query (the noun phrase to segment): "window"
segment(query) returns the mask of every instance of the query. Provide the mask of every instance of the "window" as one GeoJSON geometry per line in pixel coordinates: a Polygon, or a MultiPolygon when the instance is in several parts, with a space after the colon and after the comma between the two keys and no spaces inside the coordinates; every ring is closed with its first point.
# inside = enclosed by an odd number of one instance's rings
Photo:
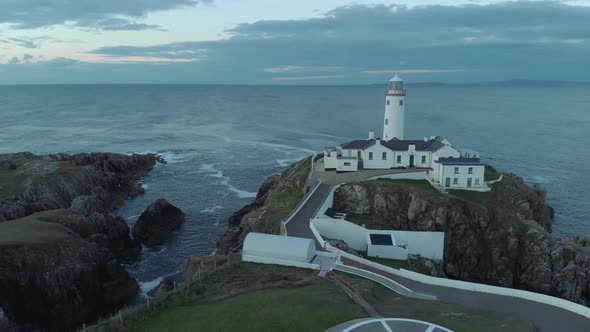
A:
{"type": "Polygon", "coordinates": [[[399,103],[400,106],[403,106],[403,100],[400,100],[399,103]]]}
{"type": "Polygon", "coordinates": [[[390,105],[390,100],[387,100],[386,103],[386,105],[390,105]]]}
{"type": "Polygon", "coordinates": [[[474,168],[470,167],[468,169],[468,174],[473,174],[473,169],[474,168]]]}
{"type": "Polygon", "coordinates": [[[454,174],[459,174],[459,167],[455,167],[454,170],[454,174]]]}
{"type": "Polygon", "coordinates": [[[479,178],[475,178],[475,184],[478,185],[479,185],[479,178]]]}
{"type": "Polygon", "coordinates": [[[384,152],[382,154],[382,160],[387,160],[387,154],[388,153],[384,152]]]}
{"type": "Polygon", "coordinates": [[[421,159],[421,163],[424,164],[426,163],[426,156],[422,156],[421,159]]]}
{"type": "Polygon", "coordinates": [[[453,180],[453,184],[458,184],[458,178],[454,178],[453,180]]]}
{"type": "Polygon", "coordinates": [[[369,160],[373,160],[373,152],[369,152],[369,160]]]}
{"type": "Polygon", "coordinates": [[[388,119],[385,119],[385,125],[388,125],[388,119]]]}
{"type": "Polygon", "coordinates": [[[401,157],[399,154],[397,157],[397,163],[401,163],[401,157]]]}
{"type": "Polygon", "coordinates": [[[344,162],[344,166],[351,166],[351,163],[349,162],[344,162]]]}

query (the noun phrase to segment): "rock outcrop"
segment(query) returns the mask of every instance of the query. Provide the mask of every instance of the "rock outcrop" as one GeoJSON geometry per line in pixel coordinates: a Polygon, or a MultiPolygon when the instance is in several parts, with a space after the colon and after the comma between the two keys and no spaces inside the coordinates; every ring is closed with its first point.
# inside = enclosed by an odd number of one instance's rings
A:
{"type": "Polygon", "coordinates": [[[248,233],[253,231],[263,233],[276,234],[280,234],[280,223],[297,205],[304,194],[306,181],[311,168],[310,157],[293,164],[280,174],[276,174],[271,176],[263,183],[258,192],[255,201],[236,212],[228,219],[228,229],[217,242],[217,250],[219,254],[227,254],[232,248],[239,247],[248,233]]]}
{"type": "MultiPolygon", "coordinates": [[[[539,188],[525,184],[521,178],[504,174],[504,180],[493,185],[493,189],[485,198],[475,202],[451,196],[443,196],[387,181],[373,181],[343,185],[334,194],[334,209],[340,212],[370,216],[369,228],[423,231],[445,231],[444,273],[451,278],[529,290],[565,298],[586,305],[590,304],[590,248],[582,246],[589,243],[583,239],[559,240],[551,236],[552,210],[546,203],[546,193],[539,188]]],[[[434,266],[429,269],[439,271],[434,266]]]]}
{"type": "Polygon", "coordinates": [[[181,210],[164,199],[158,199],[149,206],[141,215],[133,227],[132,231],[134,238],[140,241],[147,246],[154,246],[162,244],[170,235],[174,231],[185,221],[185,215],[181,210]]]}
{"type": "Polygon", "coordinates": [[[70,230],[68,235],[55,241],[37,244],[0,246],[0,306],[4,308],[6,315],[16,322],[25,322],[34,324],[48,330],[62,331],[79,325],[89,319],[105,313],[114,307],[124,303],[138,291],[138,284],[112,256],[110,252],[84,240],[70,230]]]}
{"type": "Polygon", "coordinates": [[[151,170],[157,162],[165,162],[158,155],[123,155],[108,153],[99,153],[68,155],[62,154],[38,156],[30,153],[0,154],[0,221],[16,219],[41,211],[69,208],[72,206],[76,211],[86,215],[92,212],[108,213],[120,207],[125,199],[142,194],[143,190],[137,181],[151,170]]]}
{"type": "Polygon", "coordinates": [[[143,190],[137,181],[151,170],[157,162],[165,162],[157,155],[134,155],[130,156],[107,153],[98,153],[69,155],[63,154],[39,156],[28,153],[0,154],[0,232],[10,229],[18,238],[0,236],[0,306],[11,321],[21,324],[30,324],[48,330],[65,330],[74,328],[84,322],[92,320],[126,302],[138,292],[138,286],[118,261],[118,257],[136,255],[142,246],[131,239],[129,227],[124,220],[109,213],[122,205],[125,199],[142,194],[143,190]],[[34,227],[53,224],[52,232],[60,230],[55,238],[34,227]]]}

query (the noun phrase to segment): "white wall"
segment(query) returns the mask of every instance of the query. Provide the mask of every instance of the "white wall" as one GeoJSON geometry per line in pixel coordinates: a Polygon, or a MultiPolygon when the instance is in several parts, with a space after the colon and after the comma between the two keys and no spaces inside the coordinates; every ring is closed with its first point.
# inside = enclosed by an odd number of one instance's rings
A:
{"type": "Polygon", "coordinates": [[[365,169],[388,169],[393,167],[393,153],[391,150],[380,144],[380,141],[376,141],[375,144],[362,151],[363,167],[365,169]],[[382,157],[383,153],[387,154],[386,155],[386,159],[384,161],[382,157]],[[371,160],[370,158],[370,153],[374,154],[371,160]]]}
{"type": "Polygon", "coordinates": [[[266,264],[272,264],[279,265],[290,266],[309,269],[319,270],[320,266],[317,264],[313,264],[309,263],[278,259],[252,255],[242,254],[242,261],[248,262],[252,262],[266,264]]]}
{"type": "Polygon", "coordinates": [[[487,187],[487,186],[484,180],[485,165],[440,165],[440,170],[441,168],[439,179],[441,186],[446,187],[446,179],[450,177],[450,188],[458,187],[459,188],[467,188],[468,178],[472,178],[472,187],[476,188],[479,187],[487,187]],[[455,168],[458,168],[459,172],[455,175],[455,168]],[[472,168],[472,174],[469,174],[469,168],[472,168]],[[455,183],[454,179],[457,179],[457,183],[455,183]]]}
{"type": "Polygon", "coordinates": [[[312,220],[313,225],[322,236],[341,240],[347,243],[348,246],[358,251],[367,251],[366,229],[357,225],[341,219],[334,219],[327,217],[323,218],[319,217],[312,220]]]}
{"type": "Polygon", "coordinates": [[[404,96],[399,96],[386,96],[386,101],[384,118],[384,122],[383,139],[389,140],[395,137],[401,140],[404,139],[404,115],[405,105],[404,96]],[[400,105],[400,100],[402,101],[402,105],[400,105]]]}
{"type": "Polygon", "coordinates": [[[337,151],[330,151],[324,150],[324,156],[323,160],[324,164],[324,169],[336,169],[337,167],[337,151]]]}
{"type": "Polygon", "coordinates": [[[250,232],[245,238],[243,246],[243,254],[248,256],[265,257],[271,259],[275,259],[302,262],[308,263],[313,258],[315,251],[315,242],[310,239],[285,236],[250,232]]]}
{"type": "Polygon", "coordinates": [[[392,231],[398,245],[407,245],[408,254],[419,255],[426,258],[442,260],[444,255],[444,232],[428,232],[406,231],[392,231]]]}
{"type": "Polygon", "coordinates": [[[396,259],[406,259],[408,254],[420,255],[420,256],[431,259],[443,259],[444,249],[444,232],[420,232],[406,231],[384,230],[369,230],[357,225],[341,219],[327,218],[316,218],[312,220],[313,225],[320,235],[330,238],[339,239],[347,243],[348,246],[358,251],[367,251],[368,256],[373,256],[396,259]],[[370,244],[369,237],[369,233],[376,234],[392,234],[394,238],[393,242],[395,246],[383,246],[370,244]],[[405,245],[405,249],[398,246],[405,245]]]}
{"type": "Polygon", "coordinates": [[[344,158],[338,158],[337,161],[337,165],[336,170],[340,172],[358,171],[358,160],[355,158],[348,158],[342,159],[344,158]]]}

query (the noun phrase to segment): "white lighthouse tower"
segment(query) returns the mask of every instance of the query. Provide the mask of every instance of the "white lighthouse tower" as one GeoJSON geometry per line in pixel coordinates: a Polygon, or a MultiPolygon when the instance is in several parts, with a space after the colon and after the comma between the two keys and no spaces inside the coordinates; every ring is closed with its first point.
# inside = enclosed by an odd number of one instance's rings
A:
{"type": "Polygon", "coordinates": [[[394,138],[402,140],[404,139],[404,102],[406,91],[404,88],[402,79],[395,75],[389,82],[388,89],[385,90],[386,101],[385,110],[383,136],[383,140],[390,140],[394,138]]]}

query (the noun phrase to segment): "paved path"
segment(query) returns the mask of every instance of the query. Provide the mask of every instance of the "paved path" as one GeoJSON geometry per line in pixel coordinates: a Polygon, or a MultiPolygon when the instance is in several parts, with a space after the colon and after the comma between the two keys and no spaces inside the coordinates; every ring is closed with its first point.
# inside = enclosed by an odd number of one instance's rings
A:
{"type": "Polygon", "coordinates": [[[441,301],[458,304],[470,307],[495,311],[510,315],[516,318],[522,319],[530,321],[543,332],[548,331],[586,332],[590,331],[590,319],[566,310],[553,306],[516,297],[510,297],[480,292],[476,292],[426,284],[394,275],[367,265],[342,257],[342,262],[346,265],[364,269],[384,276],[410,289],[415,292],[432,295],[441,301]]]}
{"type": "MultiPolygon", "coordinates": [[[[377,273],[398,283],[415,292],[433,296],[442,301],[509,314],[514,317],[530,321],[543,332],[563,331],[572,332],[590,332],[590,319],[585,317],[557,307],[515,297],[504,296],[425,284],[391,274],[369,266],[360,266],[355,263],[347,262],[351,266],[360,267],[372,272],[377,273]]],[[[309,226],[310,221],[321,206],[335,184],[345,182],[360,181],[372,176],[403,172],[399,170],[385,170],[348,173],[324,172],[319,159],[314,166],[314,173],[311,180],[318,180],[322,182],[303,207],[297,212],[286,226],[288,235],[313,239],[318,247],[320,247],[309,226]]],[[[344,257],[342,261],[346,264],[344,257]]]]}
{"type": "Polygon", "coordinates": [[[309,198],[306,203],[293,217],[286,226],[288,236],[310,238],[315,240],[317,248],[321,248],[320,244],[318,243],[309,226],[310,221],[321,206],[332,189],[332,185],[321,184],[309,198]]]}

